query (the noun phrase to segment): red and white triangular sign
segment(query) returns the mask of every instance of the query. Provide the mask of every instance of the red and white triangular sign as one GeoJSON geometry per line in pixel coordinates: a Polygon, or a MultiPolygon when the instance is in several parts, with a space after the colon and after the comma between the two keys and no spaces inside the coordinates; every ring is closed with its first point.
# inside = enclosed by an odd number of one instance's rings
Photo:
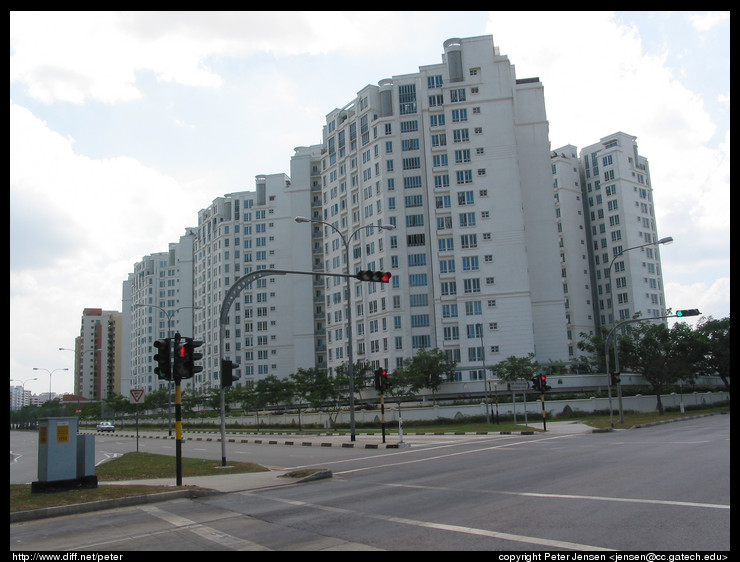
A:
{"type": "Polygon", "coordinates": [[[145,391],[142,389],[130,389],[130,393],[132,398],[133,398],[134,402],[138,403],[144,394],[145,391]]]}

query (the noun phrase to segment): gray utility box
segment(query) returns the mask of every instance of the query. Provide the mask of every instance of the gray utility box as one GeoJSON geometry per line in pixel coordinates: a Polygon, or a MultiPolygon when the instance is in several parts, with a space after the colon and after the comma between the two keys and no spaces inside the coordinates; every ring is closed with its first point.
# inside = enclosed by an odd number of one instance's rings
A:
{"type": "Polygon", "coordinates": [[[38,454],[38,482],[32,482],[32,492],[55,491],[82,487],[89,488],[97,487],[97,478],[94,474],[94,435],[77,435],[78,421],[76,417],[50,417],[39,419],[38,454]]]}

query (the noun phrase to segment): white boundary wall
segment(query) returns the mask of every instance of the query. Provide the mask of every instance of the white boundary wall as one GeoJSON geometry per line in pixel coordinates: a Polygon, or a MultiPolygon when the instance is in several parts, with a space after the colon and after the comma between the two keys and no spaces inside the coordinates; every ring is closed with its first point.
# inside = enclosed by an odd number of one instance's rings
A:
{"type": "MultiPolygon", "coordinates": [[[[440,418],[449,419],[461,417],[486,415],[486,404],[483,402],[470,405],[421,405],[417,406],[403,405],[400,412],[404,422],[413,421],[433,421],[440,418]]],[[[549,400],[546,395],[545,406],[548,420],[557,420],[557,416],[568,406],[575,412],[584,412],[609,411],[609,398],[597,398],[570,400],[549,400]]],[[[724,391],[711,392],[675,393],[661,396],[664,408],[680,407],[681,401],[686,408],[699,405],[706,405],[729,400],[730,394],[724,391]]],[[[227,417],[226,424],[259,425],[277,425],[298,424],[299,416],[297,410],[278,414],[264,413],[249,415],[227,417]]],[[[495,415],[497,410],[500,416],[516,414],[517,423],[524,423],[525,405],[522,394],[518,392],[515,403],[495,403],[495,396],[491,395],[488,409],[489,415],[495,415]]],[[[657,411],[656,395],[638,395],[622,398],[623,411],[652,412],[657,411]]],[[[316,426],[330,428],[330,412],[300,412],[300,424],[316,426]]],[[[529,422],[542,422],[542,405],[539,394],[528,393],[526,401],[526,413],[529,422]]],[[[379,406],[371,410],[355,409],[355,423],[379,423],[381,418],[381,410],[379,406]]],[[[385,406],[385,424],[398,423],[399,415],[398,404],[387,400],[385,406]]],[[[349,411],[345,409],[339,413],[336,423],[349,425],[350,419],[349,411]]],[[[619,405],[616,394],[612,398],[612,410],[618,414],[619,405]]],[[[183,425],[200,422],[204,420],[197,417],[183,420],[183,425]]]]}

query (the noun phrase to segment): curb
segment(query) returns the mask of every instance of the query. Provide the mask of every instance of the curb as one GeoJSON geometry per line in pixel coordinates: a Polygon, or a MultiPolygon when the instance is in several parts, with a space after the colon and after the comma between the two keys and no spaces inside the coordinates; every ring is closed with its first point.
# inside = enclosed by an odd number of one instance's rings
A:
{"type": "MultiPolygon", "coordinates": [[[[227,437],[226,442],[231,443],[276,445],[309,447],[313,446],[326,447],[338,446],[344,448],[354,448],[356,443],[352,442],[336,443],[328,441],[302,441],[298,442],[291,440],[281,441],[264,436],[250,439],[245,438],[227,437]]],[[[405,433],[404,436],[411,436],[478,435],[535,435],[535,431],[522,430],[524,431],[458,432],[427,432],[405,433]]],[[[408,445],[402,443],[365,443],[363,448],[367,449],[390,448],[397,448],[408,445]]],[[[221,437],[214,437],[184,436],[182,440],[191,441],[221,442],[221,437]]],[[[140,434],[138,439],[175,439],[175,436],[145,435],[140,434]]],[[[126,433],[118,433],[114,436],[121,437],[136,438],[136,434],[126,433]]],[[[289,434],[276,433],[272,437],[284,435],[290,437],[296,434],[289,434]]],[[[317,435],[332,437],[331,433],[317,435]]],[[[377,437],[377,434],[364,434],[368,436],[377,437]]],[[[90,432],[94,435],[101,435],[98,433],[90,432]]],[[[108,432],[102,435],[110,435],[108,432]]]]}
{"type": "Polygon", "coordinates": [[[191,498],[219,494],[218,491],[202,489],[190,489],[167,492],[162,492],[151,494],[90,502],[61,506],[57,506],[10,513],[10,523],[24,522],[66,515],[82,514],[91,512],[128,506],[146,504],[182,498],[191,498]]]}
{"type": "MultiPolygon", "coordinates": [[[[137,505],[142,505],[183,498],[189,499],[222,494],[233,493],[204,488],[190,488],[182,490],[178,490],[113,499],[37,509],[10,513],[10,523],[24,522],[66,515],[75,515],[116,508],[137,505]]],[[[322,470],[296,480],[280,482],[274,486],[303,483],[325,479],[334,476],[330,470],[322,470]]],[[[266,485],[261,488],[269,488],[273,486],[266,485]]]]}

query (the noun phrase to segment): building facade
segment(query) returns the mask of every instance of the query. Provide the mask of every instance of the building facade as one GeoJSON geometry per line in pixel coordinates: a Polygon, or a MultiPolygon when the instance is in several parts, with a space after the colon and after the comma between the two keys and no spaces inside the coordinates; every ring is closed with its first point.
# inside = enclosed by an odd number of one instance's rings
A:
{"type": "Polygon", "coordinates": [[[26,391],[23,385],[10,385],[10,393],[9,398],[10,410],[13,411],[19,410],[31,404],[31,398],[32,394],[30,390],[26,391]]]}
{"type": "MultiPolygon", "coordinates": [[[[193,248],[196,229],[188,227],[177,243],[170,243],[168,251],[150,254],[134,265],[134,270],[123,284],[122,300],[123,304],[123,316],[121,324],[122,349],[128,351],[122,355],[120,394],[128,398],[131,388],[152,392],[167,387],[168,382],[160,379],[154,372],[156,365],[152,358],[155,352],[154,342],[163,338],[172,338],[178,332],[184,337],[193,337],[193,248]]],[[[185,380],[183,387],[188,388],[191,383],[185,380]]]]}
{"type": "Polygon", "coordinates": [[[581,355],[577,347],[579,340],[594,334],[596,327],[596,318],[594,314],[593,289],[591,275],[589,238],[587,228],[587,218],[584,209],[584,197],[581,184],[580,164],[576,146],[567,145],[551,151],[551,159],[555,208],[555,217],[558,240],[561,277],[565,302],[565,320],[568,343],[568,357],[574,359],[581,355]]]}
{"type": "MultiPolygon", "coordinates": [[[[478,380],[484,376],[483,367],[510,356],[534,353],[538,360],[567,360],[566,315],[557,238],[548,134],[542,85],[537,78],[517,79],[508,58],[499,54],[490,36],[446,40],[441,64],[420,67],[418,73],[392,77],[366,87],[346,105],[329,113],[324,129],[321,168],[322,220],[332,226],[323,226],[324,270],[344,272],[348,253],[350,272],[367,269],[392,271],[391,284],[352,283],[353,357],[392,370],[421,348],[439,347],[458,363],[460,380],[478,380]],[[342,236],[349,239],[349,252],[343,243],[342,236]],[[379,227],[385,225],[396,227],[391,231],[379,227]]],[[[328,367],[335,368],[347,360],[346,297],[342,279],[325,279],[328,367]]]]}
{"type": "Polygon", "coordinates": [[[636,137],[620,132],[602,138],[599,142],[583,148],[580,153],[580,167],[589,238],[594,311],[597,326],[610,327],[639,313],[644,319],[665,316],[665,299],[657,229],[648,161],[638,153],[636,137]]]}
{"type": "Polygon", "coordinates": [[[218,389],[220,385],[220,357],[239,364],[239,384],[249,384],[271,375],[286,377],[303,367],[314,367],[316,360],[315,354],[314,309],[311,236],[293,219],[311,213],[310,159],[296,161],[297,170],[306,165],[304,180],[295,185],[286,174],[256,176],[256,190],[228,194],[218,198],[199,212],[193,247],[194,265],[193,297],[195,338],[203,342],[203,371],[195,375],[193,382],[198,389],[218,389]],[[220,341],[222,306],[229,290],[242,276],[257,275],[238,296],[230,308],[223,328],[224,342],[220,341]],[[306,275],[293,274],[260,276],[259,271],[304,271],[306,275]]]}
{"type": "Polygon", "coordinates": [[[202,341],[202,371],[182,384],[200,392],[220,388],[220,359],[238,363],[239,384],[251,384],[268,376],[287,377],[301,368],[320,367],[333,372],[351,359],[393,371],[422,348],[439,348],[458,364],[457,381],[483,381],[489,367],[508,357],[533,354],[538,361],[565,362],[578,357],[578,338],[638,313],[650,318],[664,314],[663,284],[648,165],[631,136],[618,132],[578,152],[572,144],[551,151],[542,83],[536,78],[517,78],[513,64],[497,50],[490,35],[445,41],[441,63],[418,67],[418,72],[386,78],[362,88],[354,99],[327,114],[320,145],[297,147],[290,163],[290,174],[257,175],[254,190],[226,194],[198,212],[197,224],[166,252],[149,255],[136,265],[123,288],[123,353],[122,395],[133,387],[152,391],[165,385],[154,376],[153,342],[176,333],[202,341]],[[362,270],[391,271],[391,283],[366,283],[340,276],[362,270]],[[250,277],[225,314],[221,311],[230,288],[250,277]]]}
{"type": "Polygon", "coordinates": [[[80,333],[75,342],[75,394],[86,399],[95,400],[105,399],[114,392],[120,393],[121,367],[122,363],[120,357],[121,341],[121,312],[115,311],[106,311],[99,308],[85,308],[82,315],[80,333]]]}

